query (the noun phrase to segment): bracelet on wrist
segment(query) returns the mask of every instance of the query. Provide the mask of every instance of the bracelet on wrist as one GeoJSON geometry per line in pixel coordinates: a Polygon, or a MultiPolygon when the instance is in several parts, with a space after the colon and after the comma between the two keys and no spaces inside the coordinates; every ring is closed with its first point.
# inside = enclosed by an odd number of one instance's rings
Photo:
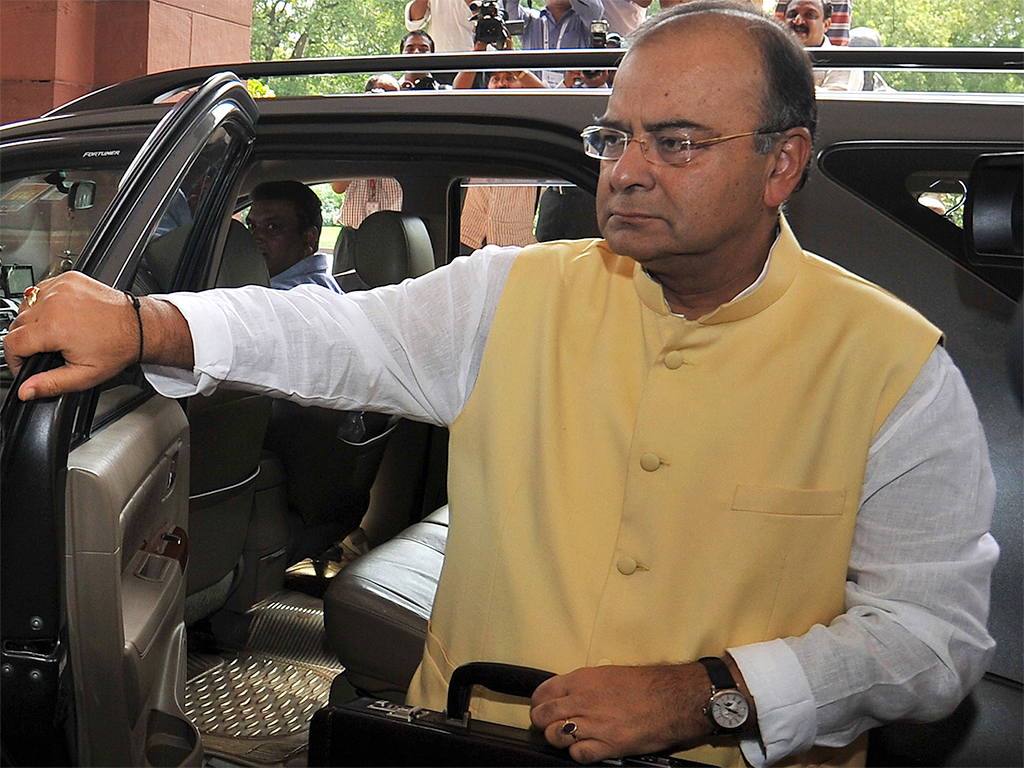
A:
{"type": "Polygon", "coordinates": [[[139,335],[138,358],[135,364],[141,364],[144,350],[144,338],[143,325],[141,315],[141,307],[139,299],[129,291],[122,291],[130,302],[135,312],[138,326],[139,335]]]}

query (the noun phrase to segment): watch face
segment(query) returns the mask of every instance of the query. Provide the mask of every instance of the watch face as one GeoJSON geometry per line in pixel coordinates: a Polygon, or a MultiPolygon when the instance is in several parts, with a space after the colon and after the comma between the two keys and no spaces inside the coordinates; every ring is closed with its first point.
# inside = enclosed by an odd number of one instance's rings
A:
{"type": "Polygon", "coordinates": [[[713,720],[720,728],[732,730],[740,727],[747,721],[749,714],[749,705],[744,696],[734,689],[715,693],[710,703],[710,714],[713,720]]]}

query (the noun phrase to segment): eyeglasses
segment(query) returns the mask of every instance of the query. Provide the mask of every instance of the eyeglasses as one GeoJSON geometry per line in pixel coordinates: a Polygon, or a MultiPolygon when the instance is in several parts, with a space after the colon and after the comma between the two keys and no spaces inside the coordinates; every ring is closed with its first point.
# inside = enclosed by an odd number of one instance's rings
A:
{"type": "Polygon", "coordinates": [[[630,142],[635,141],[639,143],[644,157],[649,162],[656,165],[683,166],[691,161],[694,150],[715,145],[730,140],[749,136],[774,134],[783,132],[774,130],[758,130],[702,140],[693,140],[682,130],[660,130],[649,133],[647,138],[635,136],[628,132],[604,126],[590,126],[581,133],[585,155],[602,160],[615,161],[621,158],[630,142]]]}

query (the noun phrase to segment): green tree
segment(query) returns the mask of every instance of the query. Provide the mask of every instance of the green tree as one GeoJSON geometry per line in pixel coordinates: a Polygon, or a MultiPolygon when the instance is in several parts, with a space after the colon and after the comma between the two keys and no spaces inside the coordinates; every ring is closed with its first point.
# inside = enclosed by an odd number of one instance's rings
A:
{"type": "MultiPolygon", "coordinates": [[[[903,47],[1022,47],[1021,31],[1024,13],[1020,0],[961,0],[955,3],[944,0],[853,0],[853,26],[867,26],[878,30],[885,45],[903,47]]],[[[883,75],[893,86],[901,90],[1023,92],[1022,81],[1020,75],[958,72],[926,73],[893,73],[883,75]]]]}
{"type": "MultiPolygon", "coordinates": [[[[252,60],[261,60],[398,53],[398,43],[404,33],[403,12],[406,0],[253,0],[252,60]]],[[[1024,8],[1019,0],[853,0],[853,25],[877,28],[886,46],[917,47],[1021,47],[1024,8]]],[[[939,73],[890,72],[884,76],[896,89],[992,92],[1024,92],[1024,82],[1019,75],[957,72],[939,73]]],[[[276,78],[263,84],[279,95],[361,92],[367,75],[297,78],[276,78]]],[[[651,4],[652,14],[661,8],[659,0],[651,4]]]]}
{"type": "MultiPolygon", "coordinates": [[[[405,31],[403,20],[405,0],[254,0],[251,51],[253,61],[398,53],[399,42],[405,31]]],[[[276,78],[264,84],[278,95],[300,95],[312,93],[362,92],[367,75],[299,78],[276,78]]]]}

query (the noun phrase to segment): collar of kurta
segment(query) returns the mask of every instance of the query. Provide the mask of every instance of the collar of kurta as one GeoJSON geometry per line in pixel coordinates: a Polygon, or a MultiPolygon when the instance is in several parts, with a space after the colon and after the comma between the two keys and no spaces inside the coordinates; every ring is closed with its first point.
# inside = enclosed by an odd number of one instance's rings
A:
{"type": "MultiPolygon", "coordinates": [[[[732,300],[694,321],[704,325],[713,325],[746,319],[766,309],[783,295],[794,280],[803,252],[784,216],[780,214],[779,233],[769,253],[769,263],[767,273],[760,285],[747,295],[732,300]]],[[[667,315],[672,314],[665,299],[661,284],[647,274],[640,264],[635,263],[633,279],[638,295],[645,306],[658,314],[667,315]]]]}

